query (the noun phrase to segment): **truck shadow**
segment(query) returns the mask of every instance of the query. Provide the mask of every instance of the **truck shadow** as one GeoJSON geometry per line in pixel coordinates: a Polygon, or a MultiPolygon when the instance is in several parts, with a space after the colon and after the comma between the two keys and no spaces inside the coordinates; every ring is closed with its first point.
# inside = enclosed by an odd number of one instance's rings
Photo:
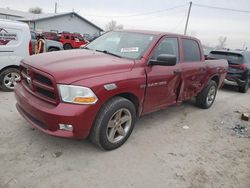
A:
{"type": "Polygon", "coordinates": [[[239,92],[238,89],[238,87],[237,86],[225,85],[221,88],[223,91],[230,92],[239,92]]]}

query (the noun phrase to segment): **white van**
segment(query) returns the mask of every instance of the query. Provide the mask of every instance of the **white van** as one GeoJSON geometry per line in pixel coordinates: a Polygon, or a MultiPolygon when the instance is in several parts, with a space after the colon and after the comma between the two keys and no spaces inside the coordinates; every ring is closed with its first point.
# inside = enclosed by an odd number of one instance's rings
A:
{"type": "Polygon", "coordinates": [[[17,81],[21,80],[20,79],[19,67],[20,61],[30,55],[31,55],[32,51],[31,36],[29,28],[27,24],[20,22],[0,19],[0,87],[5,91],[12,91],[17,81]]]}

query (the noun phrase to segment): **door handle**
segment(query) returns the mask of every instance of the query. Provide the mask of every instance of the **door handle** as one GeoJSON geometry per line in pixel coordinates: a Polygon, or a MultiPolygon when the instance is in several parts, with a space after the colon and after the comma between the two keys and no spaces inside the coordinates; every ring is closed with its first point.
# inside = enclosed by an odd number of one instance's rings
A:
{"type": "Polygon", "coordinates": [[[183,72],[179,69],[177,69],[172,72],[177,75],[177,74],[181,74],[183,72]]]}

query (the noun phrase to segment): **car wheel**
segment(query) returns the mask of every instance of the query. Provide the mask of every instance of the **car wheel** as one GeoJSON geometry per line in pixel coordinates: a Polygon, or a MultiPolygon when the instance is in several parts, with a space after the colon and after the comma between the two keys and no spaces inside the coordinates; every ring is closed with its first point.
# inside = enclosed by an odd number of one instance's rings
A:
{"type": "Polygon", "coordinates": [[[215,100],[217,92],[217,87],[218,87],[216,82],[212,80],[210,80],[207,85],[196,97],[196,102],[197,106],[201,107],[199,108],[207,109],[211,107],[215,100]]]}
{"type": "Polygon", "coordinates": [[[243,87],[239,87],[239,92],[244,93],[246,93],[248,91],[250,82],[250,81],[249,77],[248,79],[244,86],[243,87]]]}
{"type": "Polygon", "coordinates": [[[106,150],[112,150],[117,148],[124,144],[132,132],[134,125],[136,117],[136,110],[134,104],[130,101],[124,98],[120,97],[115,97],[107,102],[101,109],[96,118],[96,120],[90,134],[90,139],[93,143],[106,150]]]}
{"type": "Polygon", "coordinates": [[[69,44],[65,44],[64,46],[64,50],[68,50],[72,49],[72,46],[69,44]]]}
{"type": "Polygon", "coordinates": [[[51,47],[51,49],[50,47],[48,51],[50,52],[55,51],[59,51],[59,49],[57,48],[51,47]]]}
{"type": "Polygon", "coordinates": [[[0,77],[1,87],[3,91],[7,91],[8,92],[13,91],[15,86],[17,82],[21,80],[21,78],[19,70],[15,68],[9,68],[5,70],[0,74],[0,77]]]}

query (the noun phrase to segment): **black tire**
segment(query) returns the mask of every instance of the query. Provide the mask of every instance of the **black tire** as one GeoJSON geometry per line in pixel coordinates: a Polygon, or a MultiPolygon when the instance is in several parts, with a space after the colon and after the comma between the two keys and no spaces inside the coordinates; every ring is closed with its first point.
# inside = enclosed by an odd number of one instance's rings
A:
{"type": "MultiPolygon", "coordinates": [[[[96,120],[92,128],[90,133],[90,137],[89,137],[92,142],[101,148],[105,150],[112,150],[117,148],[124,144],[131,134],[134,127],[136,116],[136,109],[133,103],[130,101],[122,97],[114,97],[105,104],[104,105],[99,112],[96,118],[96,120]],[[121,110],[125,110],[130,113],[131,117],[130,123],[127,125],[130,125],[129,128],[123,138],[114,143],[113,143],[108,139],[110,139],[108,135],[109,129],[114,129],[108,127],[109,123],[109,122],[113,121],[112,118],[116,116],[116,113],[121,110]]],[[[114,138],[117,133],[119,137],[119,135],[118,130],[116,130],[114,136],[114,138]]],[[[127,122],[123,125],[126,126],[127,122]]],[[[125,131],[125,127],[123,130],[125,131]]],[[[115,119],[114,122],[116,121],[115,119]]]]}
{"type": "Polygon", "coordinates": [[[20,75],[20,71],[16,68],[7,68],[9,69],[5,69],[2,73],[1,71],[0,78],[1,89],[4,91],[9,92],[10,92],[14,90],[14,86],[15,86],[17,80],[21,79],[20,75]],[[12,75],[16,76],[15,77],[15,79],[12,79],[12,75]],[[11,83],[10,84],[10,85],[7,84],[11,83]],[[9,81],[8,79],[9,77],[9,81]]]}
{"type": "Polygon", "coordinates": [[[72,48],[71,44],[67,44],[69,43],[66,44],[62,47],[64,47],[64,50],[68,50],[72,49],[72,48]]]}
{"type": "Polygon", "coordinates": [[[207,85],[196,97],[196,102],[197,106],[201,107],[199,108],[207,109],[211,107],[215,100],[217,92],[217,87],[218,87],[216,82],[212,80],[210,80],[207,85]],[[210,93],[212,89],[215,89],[213,97],[209,95],[211,94],[210,93]]]}
{"type": "Polygon", "coordinates": [[[52,48],[49,48],[48,52],[57,51],[59,51],[59,49],[55,47],[50,47],[52,48]]]}
{"type": "Polygon", "coordinates": [[[248,91],[250,82],[249,79],[250,81],[249,77],[245,85],[241,87],[239,87],[239,92],[244,93],[246,93],[248,91]]]}

